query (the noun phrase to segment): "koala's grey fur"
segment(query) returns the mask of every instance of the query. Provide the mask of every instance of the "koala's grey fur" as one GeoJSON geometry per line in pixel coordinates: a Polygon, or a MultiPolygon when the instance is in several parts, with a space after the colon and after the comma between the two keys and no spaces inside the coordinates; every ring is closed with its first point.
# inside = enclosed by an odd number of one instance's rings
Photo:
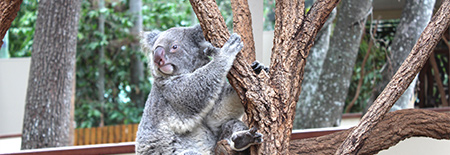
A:
{"type": "Polygon", "coordinates": [[[143,115],[138,129],[136,141],[136,154],[212,154],[217,141],[226,138],[234,149],[240,151],[253,144],[262,142],[262,135],[254,129],[248,130],[247,126],[239,120],[244,112],[240,99],[227,81],[226,76],[231,67],[237,53],[242,49],[243,45],[240,38],[237,34],[233,34],[223,48],[215,48],[205,40],[200,26],[183,28],[179,27],[162,32],[156,31],[143,33],[141,42],[143,49],[150,56],[152,73],[154,80],[150,94],[146,103],[143,115]]]}

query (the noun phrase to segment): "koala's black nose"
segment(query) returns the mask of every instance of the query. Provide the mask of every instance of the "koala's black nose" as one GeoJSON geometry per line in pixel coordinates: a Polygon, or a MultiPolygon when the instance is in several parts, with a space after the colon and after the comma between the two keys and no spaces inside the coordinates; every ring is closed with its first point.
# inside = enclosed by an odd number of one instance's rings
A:
{"type": "Polygon", "coordinates": [[[154,63],[158,65],[159,66],[163,66],[165,63],[165,52],[164,48],[160,47],[157,47],[154,51],[154,55],[153,59],[154,63]]]}

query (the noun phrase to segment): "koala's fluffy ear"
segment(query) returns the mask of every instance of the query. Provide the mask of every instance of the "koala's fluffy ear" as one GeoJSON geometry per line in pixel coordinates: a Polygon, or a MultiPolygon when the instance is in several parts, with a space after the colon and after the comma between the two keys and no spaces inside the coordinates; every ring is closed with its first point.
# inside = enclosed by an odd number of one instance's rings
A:
{"type": "Polygon", "coordinates": [[[144,48],[144,51],[150,51],[153,46],[156,40],[161,32],[157,30],[152,30],[154,31],[150,31],[142,32],[140,36],[141,40],[140,42],[141,44],[143,50],[144,48]]]}
{"type": "Polygon", "coordinates": [[[200,48],[204,51],[207,56],[213,56],[217,54],[219,52],[220,48],[217,48],[215,47],[210,43],[206,41],[205,41],[201,43],[200,44],[200,48]]]}
{"type": "Polygon", "coordinates": [[[198,24],[192,27],[191,27],[193,34],[192,34],[194,41],[195,42],[199,44],[197,45],[201,48],[200,49],[204,51],[207,56],[212,56],[216,54],[219,50],[219,49],[213,46],[210,42],[206,41],[204,35],[203,36],[203,31],[200,25],[201,24],[198,24]]]}
{"type": "Polygon", "coordinates": [[[205,38],[203,34],[203,31],[200,25],[201,24],[197,24],[191,27],[190,28],[191,36],[194,38],[192,38],[194,42],[199,43],[205,42],[205,38]]]}

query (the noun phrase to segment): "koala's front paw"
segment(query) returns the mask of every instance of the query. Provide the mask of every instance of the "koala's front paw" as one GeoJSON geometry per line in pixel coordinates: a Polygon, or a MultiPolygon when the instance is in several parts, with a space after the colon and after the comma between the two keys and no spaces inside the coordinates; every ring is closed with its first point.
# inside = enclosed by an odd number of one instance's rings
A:
{"type": "Polygon", "coordinates": [[[269,68],[265,66],[261,63],[257,61],[254,61],[251,66],[251,67],[254,71],[257,75],[258,74],[263,70],[267,73],[269,73],[269,68]]]}
{"type": "Polygon", "coordinates": [[[263,142],[263,135],[260,133],[256,132],[257,130],[257,128],[253,128],[249,130],[239,131],[232,134],[231,139],[228,140],[229,144],[230,144],[231,148],[237,151],[242,151],[246,149],[250,146],[255,144],[259,144],[263,142]]]}
{"type": "Polygon", "coordinates": [[[227,55],[231,56],[235,56],[243,47],[243,43],[239,35],[235,33],[233,33],[228,40],[224,45],[222,48],[221,53],[227,55]]]}

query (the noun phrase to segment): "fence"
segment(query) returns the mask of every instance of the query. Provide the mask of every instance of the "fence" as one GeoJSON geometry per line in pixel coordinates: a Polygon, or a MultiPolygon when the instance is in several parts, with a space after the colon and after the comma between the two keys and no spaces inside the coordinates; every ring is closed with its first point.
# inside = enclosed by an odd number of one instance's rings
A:
{"type": "Polygon", "coordinates": [[[95,144],[114,143],[127,142],[131,142],[135,141],[136,134],[138,126],[138,124],[131,124],[127,125],[121,125],[109,126],[101,127],[87,128],[83,128],[75,129],[74,144],[75,145],[86,145],[95,144]]]}

